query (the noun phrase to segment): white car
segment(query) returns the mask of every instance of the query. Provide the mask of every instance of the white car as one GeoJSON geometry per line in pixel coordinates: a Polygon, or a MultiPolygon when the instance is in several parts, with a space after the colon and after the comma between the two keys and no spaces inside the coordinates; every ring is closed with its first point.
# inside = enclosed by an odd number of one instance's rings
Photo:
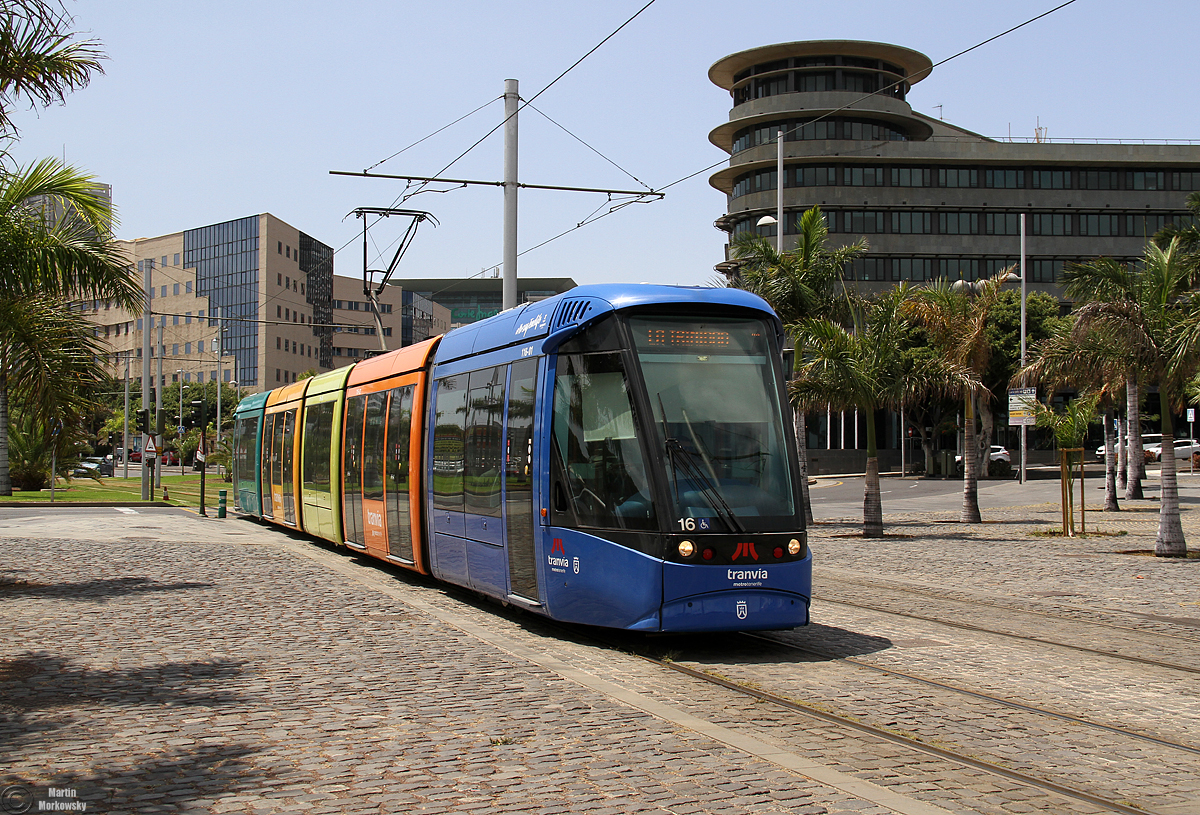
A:
{"type": "MultiPolygon", "coordinates": [[[[1192,455],[1200,451],[1200,443],[1193,439],[1177,439],[1174,441],[1175,459],[1187,461],[1192,455]]],[[[1144,452],[1147,457],[1155,461],[1162,461],[1161,441],[1157,444],[1150,445],[1144,448],[1144,452]]]]}
{"type": "MultiPolygon", "coordinates": [[[[1004,446],[998,445],[991,445],[989,452],[989,461],[1003,461],[1011,463],[1010,453],[1004,446]]],[[[962,455],[956,455],[955,460],[956,465],[962,465],[962,455]]]]}
{"type": "MultiPolygon", "coordinates": [[[[1142,439],[1143,453],[1148,452],[1152,447],[1156,449],[1161,446],[1162,434],[1153,433],[1155,434],[1143,434],[1142,439]]],[[[1105,455],[1105,447],[1102,445],[1097,448],[1096,455],[1102,459],[1105,455]]],[[[1158,460],[1156,455],[1155,460],[1158,460]]]]}

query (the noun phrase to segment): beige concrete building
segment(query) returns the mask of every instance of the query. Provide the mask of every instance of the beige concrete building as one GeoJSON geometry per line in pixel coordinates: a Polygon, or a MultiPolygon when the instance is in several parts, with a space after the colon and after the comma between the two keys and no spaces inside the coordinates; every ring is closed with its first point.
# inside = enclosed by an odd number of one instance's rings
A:
{"type": "MultiPolygon", "coordinates": [[[[141,277],[149,282],[152,375],[156,375],[161,356],[163,382],[237,382],[243,392],[265,391],[293,381],[306,371],[322,372],[351,363],[379,347],[374,322],[359,279],[333,277],[333,249],[270,214],[262,214],[155,237],[118,241],[141,277]]],[[[114,375],[124,376],[126,359],[130,360],[130,378],[141,380],[145,315],[130,313],[102,301],[87,301],[77,305],[111,347],[109,362],[114,375]]],[[[449,313],[417,295],[390,287],[382,294],[384,331],[389,349],[411,344],[448,328],[449,313]]]]}
{"type": "MultiPolygon", "coordinates": [[[[370,305],[364,292],[362,279],[335,275],[333,279],[333,366],[338,367],[381,353],[381,347],[370,305]]],[[[447,332],[450,326],[450,311],[425,297],[408,290],[388,285],[379,296],[380,314],[384,329],[384,343],[389,351],[447,332]]]]}

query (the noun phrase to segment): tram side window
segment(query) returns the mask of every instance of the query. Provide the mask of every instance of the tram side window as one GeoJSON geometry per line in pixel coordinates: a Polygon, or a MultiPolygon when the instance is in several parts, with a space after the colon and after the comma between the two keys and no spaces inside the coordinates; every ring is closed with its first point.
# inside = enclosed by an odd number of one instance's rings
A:
{"type": "Polygon", "coordinates": [[[433,488],[435,509],[459,512],[464,510],[464,431],[467,410],[468,374],[439,379],[435,409],[435,422],[433,448],[433,488]]]}
{"type": "Polygon", "coordinates": [[[262,492],[262,513],[267,517],[273,517],[273,503],[271,497],[271,469],[275,454],[272,442],[274,437],[273,427],[275,416],[271,414],[265,416],[264,421],[262,439],[262,451],[260,463],[260,476],[262,492]]]}
{"type": "Polygon", "coordinates": [[[501,516],[502,428],[506,368],[501,366],[472,372],[469,377],[468,420],[464,436],[464,480],[465,510],[471,513],[494,517],[501,516]]]}
{"type": "Polygon", "coordinates": [[[365,395],[346,398],[346,409],[343,462],[344,497],[343,502],[343,520],[344,536],[347,541],[363,545],[364,541],[362,529],[361,452],[363,429],[363,421],[366,399],[365,395]]]}
{"type": "Polygon", "coordinates": [[[387,419],[386,494],[386,506],[388,519],[389,549],[391,553],[408,560],[412,559],[412,547],[409,492],[410,484],[410,463],[409,452],[414,386],[410,385],[392,390],[387,419]]]}
{"type": "Polygon", "coordinates": [[[255,452],[259,419],[255,416],[240,418],[236,424],[236,437],[234,459],[235,481],[239,489],[253,489],[255,477],[255,452]]]}
{"type": "Polygon", "coordinates": [[[656,529],[652,497],[637,431],[638,423],[629,397],[629,386],[619,352],[592,354],[563,354],[559,356],[554,393],[553,436],[557,453],[565,474],[566,484],[556,484],[553,502],[556,511],[565,511],[559,500],[559,489],[566,489],[579,525],[611,528],[656,529]]]}
{"type": "Polygon", "coordinates": [[[331,492],[330,460],[335,402],[326,402],[305,407],[304,442],[302,474],[303,485],[307,489],[326,494],[331,492]]]}
{"type": "Polygon", "coordinates": [[[362,487],[364,500],[383,501],[384,453],[384,437],[387,392],[378,392],[367,395],[362,458],[362,487]]]}

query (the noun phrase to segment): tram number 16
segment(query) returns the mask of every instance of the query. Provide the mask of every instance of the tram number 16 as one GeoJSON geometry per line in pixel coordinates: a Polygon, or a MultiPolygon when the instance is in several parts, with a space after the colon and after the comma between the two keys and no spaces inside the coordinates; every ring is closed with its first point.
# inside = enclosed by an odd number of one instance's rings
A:
{"type": "Polygon", "coordinates": [[[696,520],[692,518],[681,518],[676,522],[678,522],[682,531],[689,531],[687,532],[695,531],[697,527],[696,520]]]}

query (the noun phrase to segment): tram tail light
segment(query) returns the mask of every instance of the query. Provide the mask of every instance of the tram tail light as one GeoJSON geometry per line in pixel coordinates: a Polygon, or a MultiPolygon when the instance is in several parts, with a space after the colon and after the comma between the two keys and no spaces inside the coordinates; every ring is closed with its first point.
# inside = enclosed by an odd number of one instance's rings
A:
{"type": "Polygon", "coordinates": [[[788,544],[788,552],[793,556],[799,555],[801,548],[801,542],[797,539],[791,539],[788,544]]]}
{"type": "Polygon", "coordinates": [[[685,540],[678,543],[678,551],[681,556],[687,558],[692,556],[695,552],[695,546],[693,542],[685,540]]]}
{"type": "Polygon", "coordinates": [[[784,556],[784,551],[783,547],[776,547],[773,551],[774,556],[776,559],[780,559],[784,556]]]}
{"type": "Polygon", "coordinates": [[[702,556],[704,560],[710,560],[714,557],[714,553],[711,548],[707,548],[702,551],[702,556]]]}

